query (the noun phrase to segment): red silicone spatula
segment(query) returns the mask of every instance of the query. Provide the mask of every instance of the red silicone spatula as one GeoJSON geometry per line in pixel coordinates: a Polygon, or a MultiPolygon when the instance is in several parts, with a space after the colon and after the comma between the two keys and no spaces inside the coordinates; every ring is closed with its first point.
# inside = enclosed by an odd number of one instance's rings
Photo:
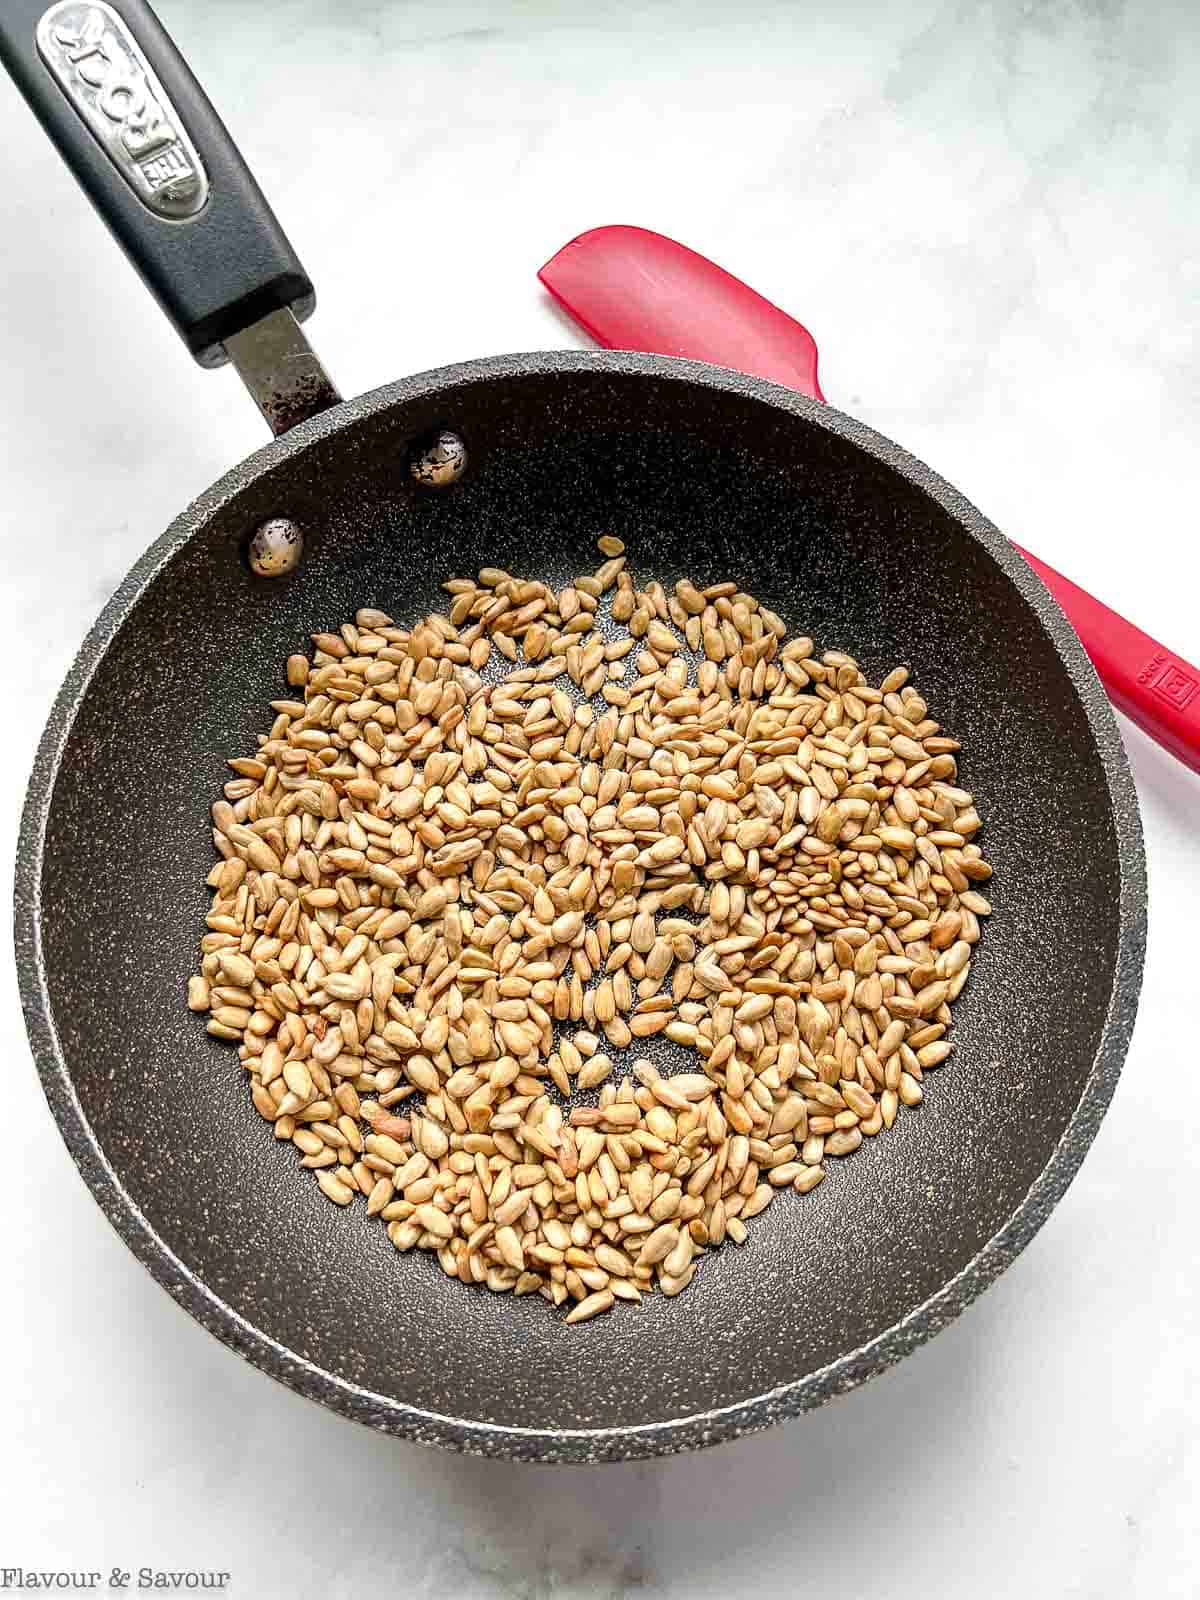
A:
{"type": "MultiPolygon", "coordinates": [[[[687,247],[649,230],[621,225],[595,228],[571,241],[540,269],[539,278],[564,309],[602,346],[698,359],[774,380],[821,401],[815,341],[804,327],[738,279],[687,247]]],[[[1023,549],[1021,553],[1042,579],[1076,630],[1114,704],[1185,765],[1200,773],[1200,671],[1023,549]]]]}

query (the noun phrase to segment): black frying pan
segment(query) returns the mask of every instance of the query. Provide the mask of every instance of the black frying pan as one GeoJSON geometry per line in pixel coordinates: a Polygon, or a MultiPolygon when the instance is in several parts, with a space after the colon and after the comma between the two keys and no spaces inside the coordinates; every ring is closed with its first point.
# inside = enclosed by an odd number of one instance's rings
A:
{"type": "Polygon", "coordinates": [[[224,130],[141,0],[57,5],[4,0],[0,45],[14,77],[199,359],[211,364],[231,353],[279,437],[213,486],[146,553],[105,608],[60,693],[38,754],[23,822],[17,888],[17,955],[29,1031],[47,1095],[73,1156],[110,1220],[154,1274],[204,1325],[264,1370],[339,1411],[397,1434],[488,1454],[563,1461],[650,1455],[716,1442],[798,1413],[878,1372],[952,1319],[1024,1247],[1071,1180],[1112,1094],[1134,1018],[1146,927],[1144,863],[1133,787],[1108,703],[1077,640],[1039,582],[989,522],[927,468],[850,418],[768,383],[697,364],[620,353],[505,356],[424,374],[340,404],[297,329],[312,289],[224,130]],[[224,755],[249,747],[289,652],[366,603],[409,623],[440,602],[442,579],[491,564],[558,584],[595,565],[594,538],[616,530],[646,573],[711,582],[733,576],[788,622],[880,673],[904,659],[940,719],[964,740],[963,777],[984,812],[997,907],[956,1014],[954,1062],[931,1082],[925,1103],[804,1199],[786,1194],[755,1227],[748,1245],[711,1254],[689,1293],[568,1329],[542,1301],[464,1291],[427,1258],[397,1255],[379,1226],[334,1210],[274,1144],[228,1051],[208,1038],[182,1005],[207,902],[208,806],[225,778],[224,755]],[[254,575],[244,556],[249,533],[276,515],[300,522],[308,540],[299,569],[274,581],[254,575]],[[468,468],[449,489],[423,491],[408,470],[413,450],[442,426],[466,440],[468,468]]]}

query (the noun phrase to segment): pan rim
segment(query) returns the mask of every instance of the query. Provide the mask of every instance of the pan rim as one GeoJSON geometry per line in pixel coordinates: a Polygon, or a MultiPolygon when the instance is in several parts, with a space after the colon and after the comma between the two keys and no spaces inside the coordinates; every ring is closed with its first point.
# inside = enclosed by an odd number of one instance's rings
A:
{"type": "Polygon", "coordinates": [[[1135,1021],[1146,942],[1146,870],[1137,795],[1114,713],[1078,638],[1052,596],[1005,536],[953,487],[902,447],[852,417],[770,381],[699,362],[625,351],[558,351],[493,356],[426,371],[370,391],[300,424],[226,473],[187,507],[136,561],[86,636],[55,700],[40,741],[22,813],[15,880],[14,940],[21,998],[31,1048],[46,1097],[72,1158],[108,1220],[150,1273],[201,1325],[266,1374],[343,1415],[399,1437],[480,1456],[562,1463],[651,1458],[726,1442],[802,1414],[885,1370],[953,1321],[1027,1246],[1067,1189],[1093,1140],[1115,1090],[1135,1021]],[[123,1186],[83,1113],[54,1027],[42,947],[40,886],[45,836],[60,761],[79,704],[112,641],[157,573],[218,510],[265,470],[277,467],[342,428],[407,402],[483,382],[600,371],[629,377],[648,376],[739,394],[840,436],[898,474],[948,512],[1001,567],[1051,638],[1081,705],[1099,756],[1112,812],[1119,880],[1117,944],[1111,990],[1092,1065],[1073,1113],[1045,1166],[1004,1223],[966,1266],[902,1319],[813,1373],[731,1404],[660,1422],[580,1429],[524,1428],[431,1412],[354,1385],[290,1351],[229,1306],[169,1248],[123,1186]]]}

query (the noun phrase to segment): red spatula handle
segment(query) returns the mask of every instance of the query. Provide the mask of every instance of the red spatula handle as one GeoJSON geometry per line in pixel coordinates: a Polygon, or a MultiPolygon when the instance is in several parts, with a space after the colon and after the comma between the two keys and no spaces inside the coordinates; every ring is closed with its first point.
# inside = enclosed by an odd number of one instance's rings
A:
{"type": "Polygon", "coordinates": [[[1200,671],[1019,545],[1015,546],[1053,594],[1080,637],[1114,705],[1191,770],[1200,772],[1200,671]]]}
{"type": "MultiPolygon", "coordinates": [[[[780,309],[715,264],[663,235],[625,225],[588,230],[563,248],[538,273],[543,284],[581,326],[601,345],[698,359],[771,379],[823,401],[817,378],[817,348],[809,332],[780,309]]],[[[1200,773],[1200,672],[1044,563],[1022,550],[1074,627],[1115,705],[1183,763],[1200,773]]]]}

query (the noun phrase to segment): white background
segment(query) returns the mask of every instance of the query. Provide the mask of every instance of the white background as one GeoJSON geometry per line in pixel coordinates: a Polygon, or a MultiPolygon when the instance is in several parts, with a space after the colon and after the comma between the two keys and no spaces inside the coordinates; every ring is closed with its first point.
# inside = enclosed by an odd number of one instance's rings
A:
{"type": "MultiPolygon", "coordinates": [[[[313,335],[346,393],[472,354],[583,342],[542,297],[534,269],[578,230],[612,220],[657,227],[714,257],[806,322],[818,337],[827,396],[925,457],[1013,535],[1194,660],[1200,659],[1200,382],[1198,365],[1200,20],[1189,0],[802,4],[486,4],[464,0],[160,0],[165,16],[238,137],[320,289],[313,335]]],[[[7,1307],[0,1324],[0,1565],[229,1568],[236,1596],[504,1596],[827,1592],[865,1600],[1073,1596],[1157,1600],[1200,1591],[1200,1330],[1196,995],[1200,782],[1130,731],[1151,871],[1153,913],[1141,1017],[1120,1092],[1080,1177],[1032,1248],[963,1320],[886,1377],[794,1425],[701,1456],[630,1467],[553,1470],[466,1461],[373,1436],[272,1384],[202,1332],[155,1286],[100,1217],[60,1144],[31,1067],[7,956],[0,991],[6,1089],[0,1187],[7,1307]]],[[[235,376],[192,367],[7,84],[0,84],[0,526],[4,570],[5,834],[11,839],[38,731],[78,641],[125,569],[185,502],[264,437],[235,376]]]]}

